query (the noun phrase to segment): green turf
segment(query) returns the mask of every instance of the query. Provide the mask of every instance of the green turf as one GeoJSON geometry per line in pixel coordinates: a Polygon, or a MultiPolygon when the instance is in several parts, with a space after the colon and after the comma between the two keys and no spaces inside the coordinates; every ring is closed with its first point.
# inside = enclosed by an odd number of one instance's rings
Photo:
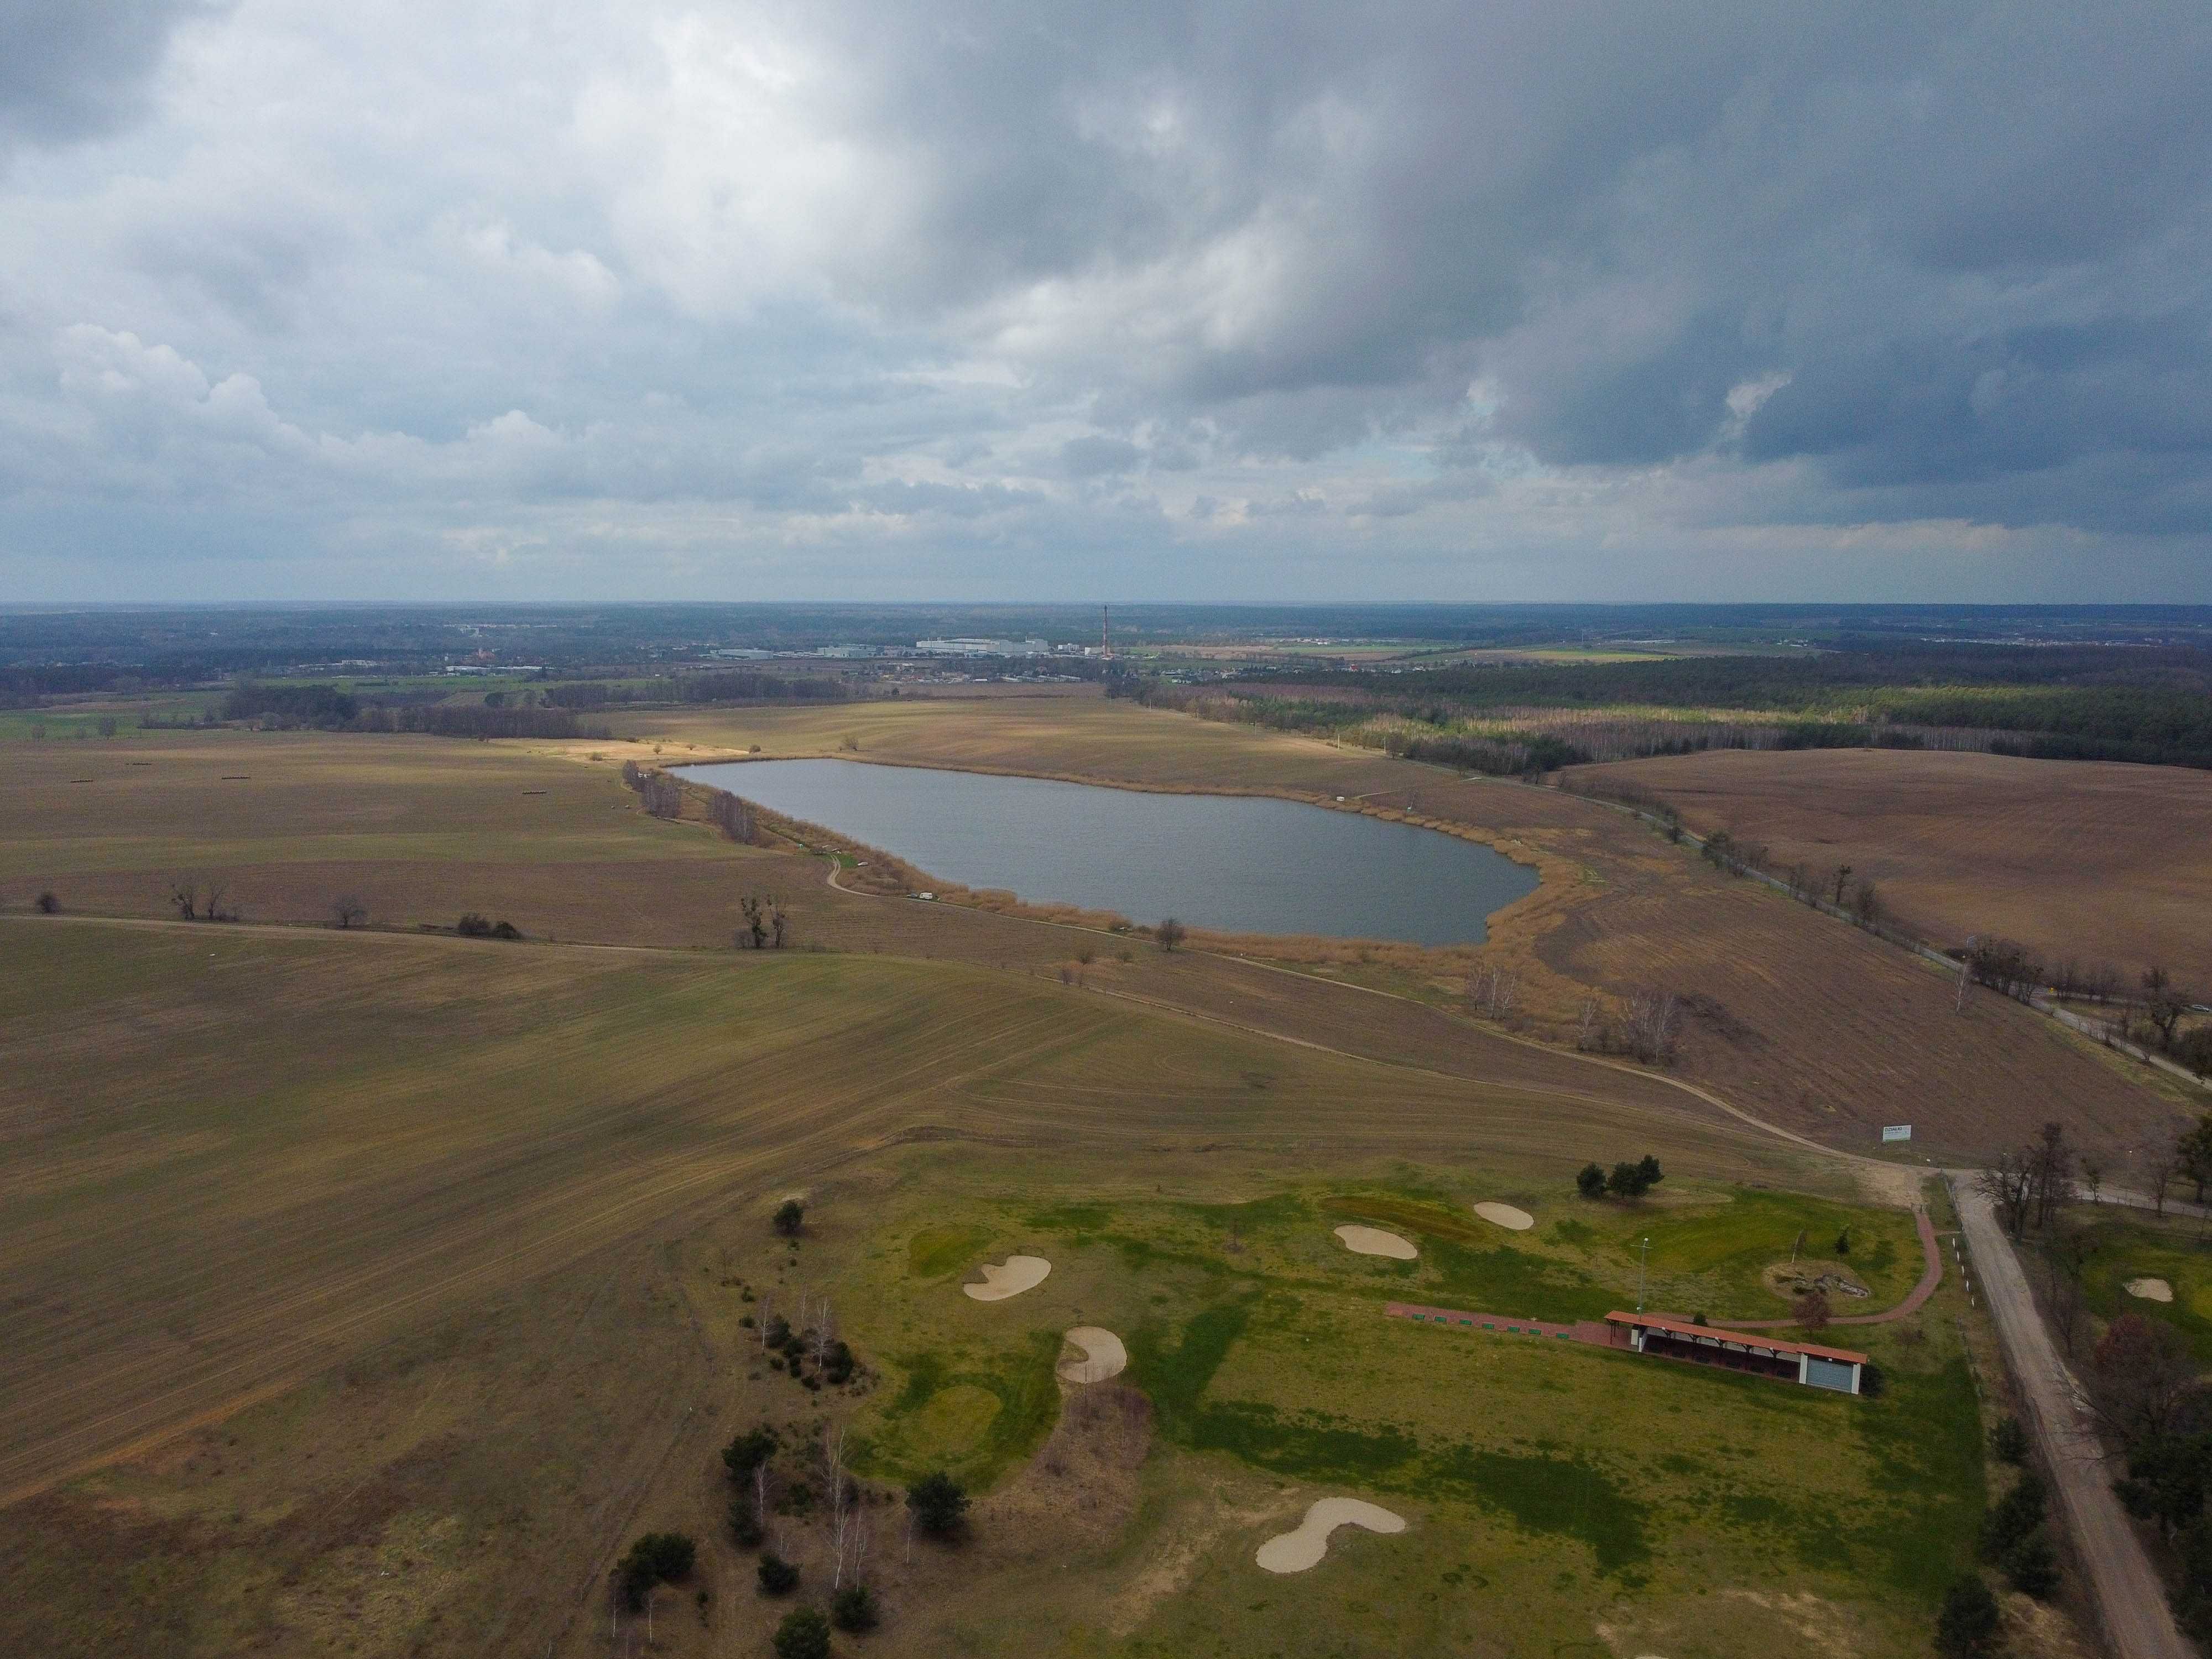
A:
{"type": "Polygon", "coordinates": [[[2084,1279],[2087,1303],[2093,1314],[2105,1322],[2130,1312],[2169,1323],[2186,1338],[2199,1364],[2212,1365],[2212,1242],[2199,1242],[2200,1229],[2192,1224],[2169,1225],[2107,1216],[2086,1224],[2089,1256],[2084,1279]],[[2173,1301],[2164,1304],[2127,1293],[2129,1281],[2147,1278],[2164,1279],[2172,1289],[2173,1301]]]}

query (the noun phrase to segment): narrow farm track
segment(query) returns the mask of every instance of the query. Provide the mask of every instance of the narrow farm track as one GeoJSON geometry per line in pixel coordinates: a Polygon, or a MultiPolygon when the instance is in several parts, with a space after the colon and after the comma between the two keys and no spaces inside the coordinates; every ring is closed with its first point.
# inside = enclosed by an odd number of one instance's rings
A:
{"type": "Polygon", "coordinates": [[[1186,1156],[1227,1145],[1306,1156],[1545,1155],[1558,1133],[1653,1136],[1663,1151],[1722,1172],[1775,1176],[1800,1160],[1669,1090],[1662,1111],[1601,1071],[1489,1045],[1504,1075],[1486,1080],[1409,1065],[1381,1066],[1347,1049],[1170,1007],[1152,1008],[982,969],[835,956],[487,946],[449,938],[144,921],[0,924],[19,977],[0,992],[0,1304],[9,1309],[10,1341],[0,1358],[0,1502],[10,1503],[279,1393],[397,1334],[644,1239],[679,1237],[745,1196],[911,1139],[967,1141],[1062,1157],[1186,1156]]]}

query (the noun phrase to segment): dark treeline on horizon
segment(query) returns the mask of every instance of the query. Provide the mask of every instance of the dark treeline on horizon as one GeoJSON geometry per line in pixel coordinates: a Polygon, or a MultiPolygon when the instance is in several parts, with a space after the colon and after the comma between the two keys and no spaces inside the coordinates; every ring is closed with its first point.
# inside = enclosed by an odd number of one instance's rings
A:
{"type": "MultiPolygon", "coordinates": [[[[1042,638],[1053,644],[1097,643],[1102,634],[1098,605],[796,604],[94,606],[0,610],[0,672],[16,671],[2,685],[21,692],[21,669],[78,666],[133,671],[148,685],[196,684],[226,676],[353,667],[414,672],[482,653],[501,664],[556,666],[688,662],[723,648],[804,651],[835,645],[902,646],[937,636],[1042,638]]],[[[1301,640],[1505,647],[1567,641],[1676,640],[1713,647],[1874,639],[2212,644],[2212,605],[2068,605],[1398,604],[1250,605],[1141,603],[1112,606],[1114,641],[1125,645],[1301,640]]],[[[38,689],[50,695],[111,689],[92,675],[43,680],[38,689]]]]}

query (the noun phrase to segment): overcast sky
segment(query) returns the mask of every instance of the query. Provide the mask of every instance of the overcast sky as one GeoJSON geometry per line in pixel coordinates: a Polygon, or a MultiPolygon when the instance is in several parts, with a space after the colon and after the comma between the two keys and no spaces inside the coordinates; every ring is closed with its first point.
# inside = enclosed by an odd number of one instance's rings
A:
{"type": "Polygon", "coordinates": [[[1416,4],[697,0],[0,0],[0,598],[1942,599],[2212,600],[2212,6],[1904,3],[1416,4]]]}

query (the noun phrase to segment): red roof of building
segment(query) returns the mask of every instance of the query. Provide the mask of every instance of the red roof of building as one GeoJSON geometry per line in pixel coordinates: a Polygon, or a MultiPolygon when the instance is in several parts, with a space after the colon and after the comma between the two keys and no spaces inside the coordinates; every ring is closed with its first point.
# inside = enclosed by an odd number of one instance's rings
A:
{"type": "Polygon", "coordinates": [[[1626,1324],[1692,1338],[1717,1340],[1782,1353],[1802,1353],[1839,1362],[1863,1364],[1869,1362],[1864,1353],[1810,1344],[1796,1343],[1719,1327],[1705,1326],[1662,1316],[1615,1311],[1607,1314],[1606,1322],[1626,1324]]]}

